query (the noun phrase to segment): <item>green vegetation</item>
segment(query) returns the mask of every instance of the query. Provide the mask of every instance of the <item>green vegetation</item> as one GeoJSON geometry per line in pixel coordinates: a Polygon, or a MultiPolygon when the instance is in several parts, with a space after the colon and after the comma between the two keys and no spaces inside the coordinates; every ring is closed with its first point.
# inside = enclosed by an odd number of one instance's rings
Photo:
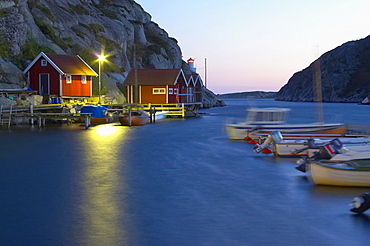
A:
{"type": "Polygon", "coordinates": [[[51,20],[55,20],[55,19],[54,15],[50,12],[49,8],[46,7],[42,5],[39,1],[35,0],[29,0],[27,3],[29,8],[32,9],[32,8],[36,8],[40,10],[47,18],[51,20]]]}
{"type": "Polygon", "coordinates": [[[120,48],[119,44],[118,44],[112,40],[106,38],[106,37],[99,35],[97,37],[96,35],[97,42],[98,40],[103,47],[104,47],[107,52],[112,52],[116,47],[116,49],[120,49],[120,48]]]}
{"type": "Polygon", "coordinates": [[[72,10],[74,12],[81,15],[88,15],[90,14],[88,10],[82,5],[81,4],[75,5],[68,3],[69,6],[72,10]]]}
{"type": "Polygon", "coordinates": [[[73,32],[75,32],[76,35],[84,39],[85,38],[85,34],[76,27],[73,27],[71,28],[73,32]]]}
{"type": "Polygon", "coordinates": [[[118,14],[117,12],[110,9],[109,10],[110,5],[115,8],[120,7],[122,6],[112,6],[113,3],[114,5],[114,1],[104,0],[106,1],[100,1],[99,4],[93,4],[94,8],[95,7],[102,12],[105,16],[110,18],[113,19],[119,20],[120,19],[118,14]]]}
{"type": "Polygon", "coordinates": [[[40,28],[41,32],[50,38],[51,38],[56,35],[55,34],[54,30],[52,26],[44,22],[42,18],[36,17],[34,19],[37,26],[40,28]]]}
{"type": "Polygon", "coordinates": [[[61,38],[56,35],[52,26],[46,23],[40,18],[37,18],[36,16],[35,21],[36,25],[40,28],[41,32],[45,35],[64,50],[66,50],[72,46],[73,42],[72,38],[68,37],[69,38],[61,38]]]}
{"type": "Polygon", "coordinates": [[[104,32],[105,30],[103,26],[99,24],[93,23],[92,23],[88,25],[90,28],[94,33],[95,34],[97,34],[101,32],[104,32]]]}
{"type": "Polygon", "coordinates": [[[24,69],[26,68],[24,64],[28,60],[33,60],[40,52],[51,53],[55,53],[53,50],[45,46],[43,46],[37,43],[37,42],[34,38],[30,38],[28,39],[27,39],[25,44],[21,47],[21,53],[16,56],[11,59],[14,64],[23,70],[24,69]]]}
{"type": "Polygon", "coordinates": [[[173,58],[171,57],[166,56],[166,55],[161,53],[161,48],[163,48],[168,56],[170,53],[170,48],[168,44],[163,38],[164,37],[157,35],[153,34],[151,35],[147,35],[147,40],[153,45],[150,45],[146,51],[146,54],[147,56],[153,54],[153,53],[157,54],[161,54],[165,59],[170,60],[173,62],[173,58]]]}
{"type": "Polygon", "coordinates": [[[8,16],[8,12],[7,9],[0,9],[0,18],[3,17],[4,17],[8,16]]]}
{"type": "Polygon", "coordinates": [[[8,57],[9,53],[8,50],[9,52],[10,44],[8,42],[0,40],[0,57],[8,57]]]}

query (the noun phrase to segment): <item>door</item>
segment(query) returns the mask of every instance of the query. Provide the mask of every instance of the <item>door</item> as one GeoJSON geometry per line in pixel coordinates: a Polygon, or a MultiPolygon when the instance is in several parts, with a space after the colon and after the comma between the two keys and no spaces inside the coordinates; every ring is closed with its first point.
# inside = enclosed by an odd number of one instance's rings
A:
{"type": "Polygon", "coordinates": [[[50,75],[47,73],[43,73],[39,75],[39,94],[42,95],[49,95],[50,93],[50,75]]]}

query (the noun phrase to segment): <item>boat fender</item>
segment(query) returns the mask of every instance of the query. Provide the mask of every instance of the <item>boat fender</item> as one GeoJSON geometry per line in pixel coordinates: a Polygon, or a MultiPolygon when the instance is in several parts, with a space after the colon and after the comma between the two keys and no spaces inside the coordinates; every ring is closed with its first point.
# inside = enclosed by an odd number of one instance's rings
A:
{"type": "Polygon", "coordinates": [[[364,193],[360,195],[355,197],[350,205],[354,207],[349,211],[359,214],[360,214],[364,212],[370,208],[370,193],[364,193]]]}
{"type": "Polygon", "coordinates": [[[249,141],[253,139],[249,136],[246,136],[244,139],[245,141],[249,141]]]}
{"type": "Polygon", "coordinates": [[[265,148],[266,149],[262,150],[262,153],[266,154],[270,154],[274,152],[269,148],[265,148]]]}
{"type": "Polygon", "coordinates": [[[257,144],[258,142],[256,140],[252,139],[247,143],[252,144],[257,144]]]}

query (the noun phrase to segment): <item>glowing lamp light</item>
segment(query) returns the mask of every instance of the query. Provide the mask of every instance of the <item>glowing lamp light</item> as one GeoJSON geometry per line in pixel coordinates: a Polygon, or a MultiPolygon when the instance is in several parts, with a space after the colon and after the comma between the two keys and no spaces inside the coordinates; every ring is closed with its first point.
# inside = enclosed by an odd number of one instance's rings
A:
{"type": "Polygon", "coordinates": [[[98,59],[100,62],[105,61],[106,57],[107,56],[101,55],[100,56],[99,54],[98,59]]]}
{"type": "Polygon", "coordinates": [[[194,60],[191,58],[186,61],[189,63],[194,63],[194,60]]]}

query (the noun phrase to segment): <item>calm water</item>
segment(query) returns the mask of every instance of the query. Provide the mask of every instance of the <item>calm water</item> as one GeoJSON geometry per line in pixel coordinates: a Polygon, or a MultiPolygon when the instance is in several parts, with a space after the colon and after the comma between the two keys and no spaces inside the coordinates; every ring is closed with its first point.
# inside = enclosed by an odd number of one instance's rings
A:
{"type": "MultiPolygon", "coordinates": [[[[295,170],[295,158],[287,159],[253,153],[253,147],[242,141],[228,141],[223,125],[229,118],[245,118],[245,109],[251,105],[260,106],[279,106],[292,108],[289,118],[290,122],[315,122],[315,104],[308,103],[275,102],[271,100],[225,100],[227,107],[204,110],[201,118],[181,119],[170,119],[141,127],[126,127],[111,125],[104,125],[83,130],[78,126],[48,127],[42,130],[27,127],[0,131],[1,150],[0,165],[0,245],[161,245],[341,245],[367,245],[370,239],[370,212],[360,215],[351,214],[349,204],[354,196],[370,190],[365,188],[350,188],[315,186],[308,182],[304,174],[295,170]]],[[[370,106],[334,104],[324,104],[325,122],[363,123],[370,124],[370,106]]]]}

